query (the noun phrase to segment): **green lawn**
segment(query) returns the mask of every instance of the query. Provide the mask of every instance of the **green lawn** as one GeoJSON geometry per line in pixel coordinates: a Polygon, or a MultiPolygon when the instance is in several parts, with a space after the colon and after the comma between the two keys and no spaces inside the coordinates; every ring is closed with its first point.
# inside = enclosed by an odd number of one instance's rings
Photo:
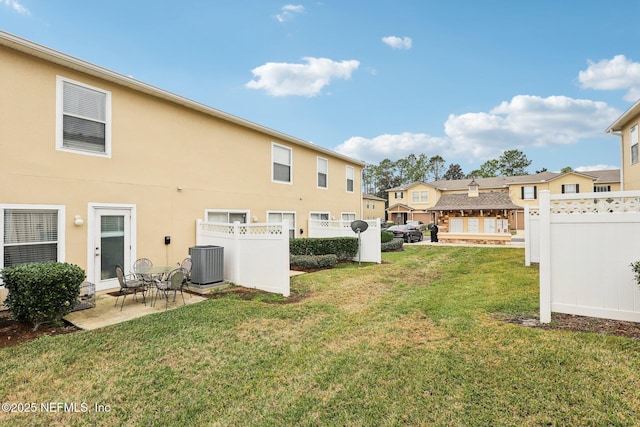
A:
{"type": "Polygon", "coordinates": [[[103,426],[202,425],[240,426],[307,425],[371,426],[390,425],[632,425],[640,423],[640,342],[624,338],[521,327],[496,320],[502,315],[536,314],[538,303],[538,272],[536,267],[525,267],[523,249],[406,246],[403,252],[383,254],[383,265],[355,265],[293,277],[292,292],[303,297],[298,303],[280,304],[281,298],[265,297],[248,301],[232,296],[183,307],[99,330],[46,338],[0,351],[0,394],[2,402],[36,403],[38,413],[0,414],[1,425],[99,425],[103,426]],[[43,412],[43,402],[75,403],[79,412],[43,412]],[[103,405],[109,412],[95,412],[95,404],[103,405]]]}

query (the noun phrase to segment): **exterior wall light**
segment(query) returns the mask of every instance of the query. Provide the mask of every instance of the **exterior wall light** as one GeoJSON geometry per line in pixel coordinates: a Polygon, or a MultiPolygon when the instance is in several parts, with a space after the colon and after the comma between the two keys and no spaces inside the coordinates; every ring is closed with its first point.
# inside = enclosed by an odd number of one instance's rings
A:
{"type": "Polygon", "coordinates": [[[75,215],[74,220],[74,224],[77,226],[82,226],[84,223],[84,221],[80,215],[75,215]]]}

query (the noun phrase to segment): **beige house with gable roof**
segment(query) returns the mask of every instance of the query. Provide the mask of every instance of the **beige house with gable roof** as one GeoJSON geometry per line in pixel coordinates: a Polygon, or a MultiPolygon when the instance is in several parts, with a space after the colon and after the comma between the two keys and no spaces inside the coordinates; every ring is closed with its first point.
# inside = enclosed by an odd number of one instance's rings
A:
{"type": "Polygon", "coordinates": [[[195,219],[219,222],[288,222],[290,237],[307,237],[309,219],[362,218],[361,174],[364,163],[291,136],[242,119],[5,32],[0,32],[0,183],[0,268],[28,261],[59,260],[80,265],[98,289],[115,288],[114,265],[121,262],[127,272],[136,258],[146,257],[161,265],[174,265],[188,255],[188,249],[195,244],[195,219]]]}
{"type": "Polygon", "coordinates": [[[616,191],[620,190],[620,170],[598,171],[557,173],[549,172],[518,176],[435,181],[428,183],[417,182],[387,190],[389,201],[388,213],[390,221],[401,224],[415,220],[438,224],[440,232],[440,240],[471,241],[489,242],[487,235],[492,233],[494,242],[507,242],[509,232],[524,229],[524,206],[538,207],[538,195],[541,190],[548,190],[553,194],[616,191]]]}

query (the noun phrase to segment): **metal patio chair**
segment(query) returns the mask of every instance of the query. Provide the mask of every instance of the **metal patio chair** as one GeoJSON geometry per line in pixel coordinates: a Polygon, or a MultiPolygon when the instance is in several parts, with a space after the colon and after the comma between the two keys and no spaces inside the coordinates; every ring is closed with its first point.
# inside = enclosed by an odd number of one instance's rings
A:
{"type": "Polygon", "coordinates": [[[155,297],[152,301],[152,306],[155,306],[159,292],[160,294],[161,292],[166,300],[166,310],[168,307],[169,293],[174,292],[174,303],[176,300],[178,290],[181,294],[183,300],[183,304],[186,304],[183,293],[184,280],[186,276],[184,268],[176,268],[169,273],[165,280],[156,280],[155,286],[156,290],[155,297]]]}
{"type": "MultiPolygon", "coordinates": [[[[185,274],[185,276],[183,286],[187,288],[190,292],[191,269],[192,271],[192,261],[190,257],[187,257],[181,262],[180,267],[184,270],[185,274]]],[[[191,298],[192,297],[191,292],[189,294],[191,298]]]]}
{"type": "Polygon", "coordinates": [[[124,296],[121,305],[121,311],[122,309],[127,295],[131,294],[135,295],[133,299],[137,301],[137,293],[142,293],[143,302],[146,306],[146,300],[145,296],[146,290],[146,286],[144,282],[136,278],[135,275],[125,275],[122,266],[116,264],[115,271],[120,286],[120,290],[116,299],[114,306],[117,306],[117,303],[120,296],[124,296]]]}

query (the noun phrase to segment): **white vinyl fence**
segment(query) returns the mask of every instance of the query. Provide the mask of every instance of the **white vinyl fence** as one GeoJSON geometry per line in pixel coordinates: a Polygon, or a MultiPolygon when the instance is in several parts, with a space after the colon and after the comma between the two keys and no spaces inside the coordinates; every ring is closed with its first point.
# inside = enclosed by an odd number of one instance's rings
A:
{"type": "Polygon", "coordinates": [[[196,245],[211,245],[224,247],[224,279],[237,285],[249,288],[254,288],[286,296],[290,296],[289,263],[289,228],[288,223],[243,224],[236,222],[232,224],[220,223],[208,223],[197,219],[196,228],[196,245]]]}
{"type": "MultiPolygon", "coordinates": [[[[381,233],[380,219],[364,221],[368,224],[367,230],[360,233],[360,245],[359,254],[354,257],[354,261],[370,262],[381,263],[381,233]]],[[[351,221],[312,220],[309,220],[309,238],[328,237],[358,237],[358,234],[353,231],[351,227],[351,221]]]]}
{"type": "Polygon", "coordinates": [[[630,263],[640,260],[640,191],[551,195],[548,191],[540,191],[539,226],[540,300],[540,322],[547,323],[551,321],[551,312],[556,312],[621,320],[640,322],[640,289],[635,281],[630,263]]]}

